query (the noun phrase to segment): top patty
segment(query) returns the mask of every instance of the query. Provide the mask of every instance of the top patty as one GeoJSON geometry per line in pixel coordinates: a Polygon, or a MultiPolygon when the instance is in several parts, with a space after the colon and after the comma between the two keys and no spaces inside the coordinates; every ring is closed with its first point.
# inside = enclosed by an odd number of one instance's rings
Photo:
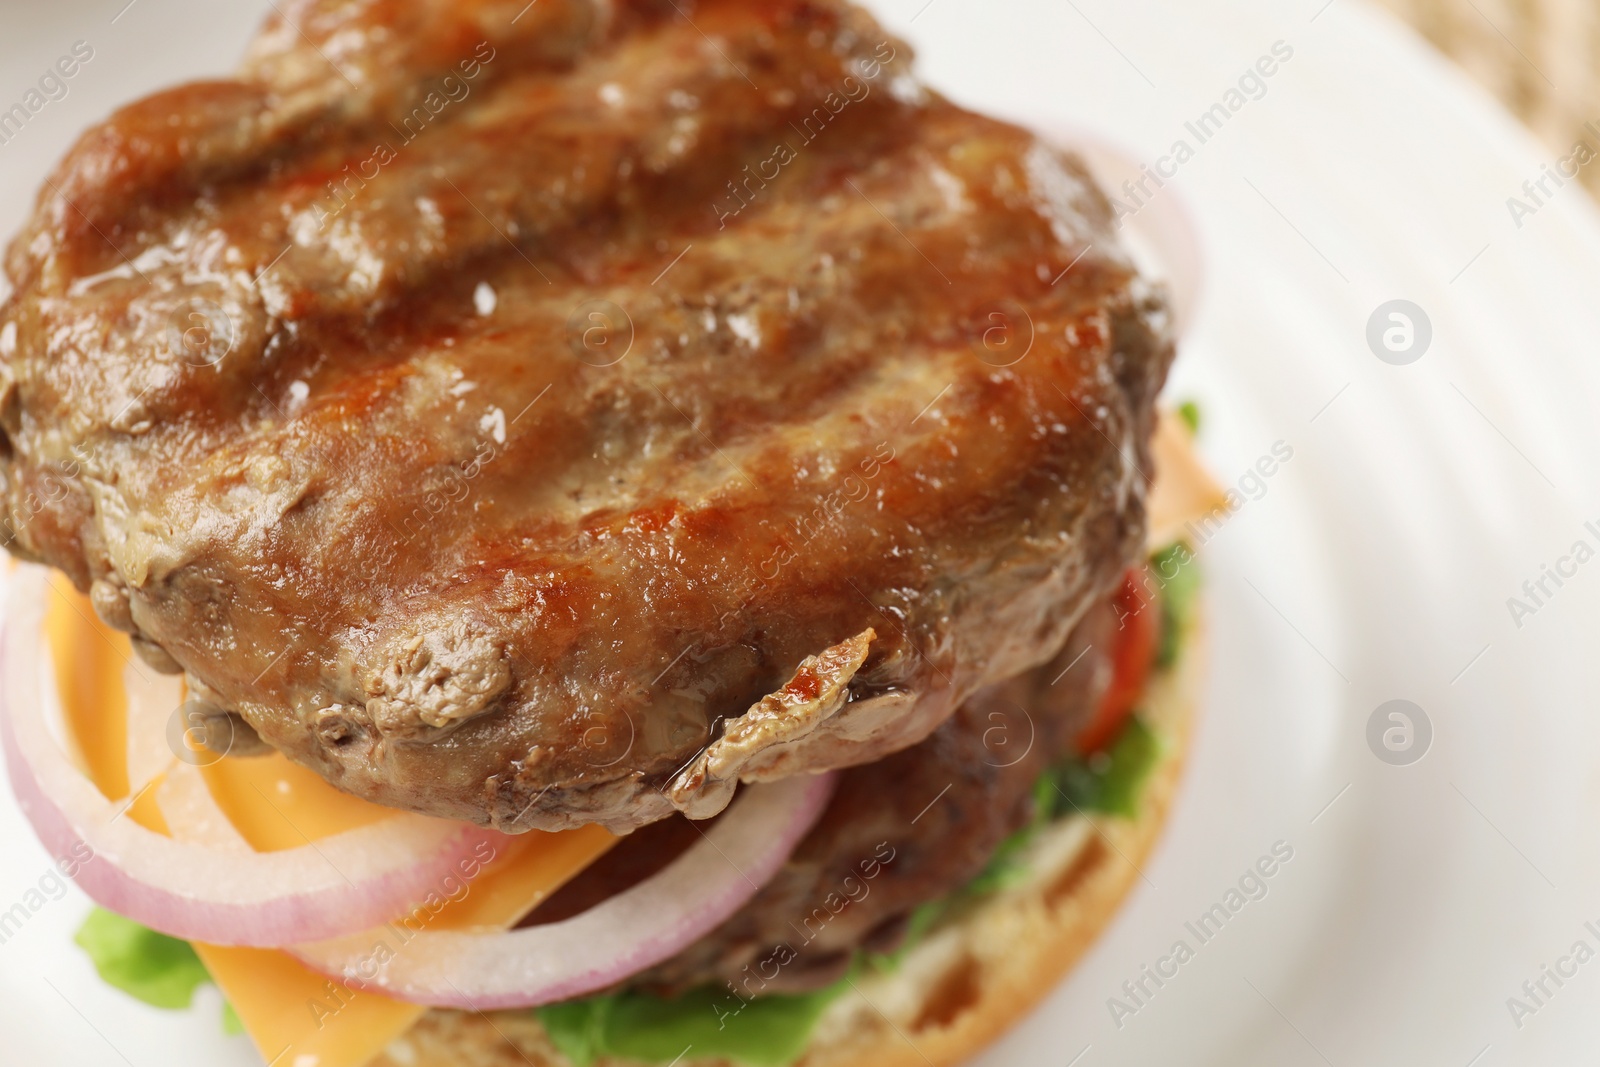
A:
{"type": "Polygon", "coordinates": [[[1117,248],[1106,202],[1077,163],[1020,129],[963,111],[910,79],[908,50],[857,9],[837,2],[305,0],[268,23],[236,79],[190,85],[135,103],[85,135],[50,179],[5,264],[16,290],[0,311],[0,445],[11,550],[63,568],[154,664],[186,672],[194,695],[342,788],[392,806],[517,830],[597,822],[625,830],[678,811],[704,818],[725,806],[737,782],[865,763],[922,740],[973,692],[1045,661],[1141,550],[1153,400],[1172,356],[1165,304],[1117,248]]]}

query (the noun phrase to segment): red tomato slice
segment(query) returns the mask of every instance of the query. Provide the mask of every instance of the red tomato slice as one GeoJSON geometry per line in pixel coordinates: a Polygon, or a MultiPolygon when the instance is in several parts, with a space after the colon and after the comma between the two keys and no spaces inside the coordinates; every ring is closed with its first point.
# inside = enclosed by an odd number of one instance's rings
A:
{"type": "Polygon", "coordinates": [[[1146,588],[1139,568],[1130,568],[1114,601],[1118,622],[1111,651],[1112,679],[1092,718],[1075,740],[1080,753],[1087,754],[1103,749],[1114,739],[1142,696],[1157,653],[1160,635],[1160,606],[1154,592],[1146,588]]]}

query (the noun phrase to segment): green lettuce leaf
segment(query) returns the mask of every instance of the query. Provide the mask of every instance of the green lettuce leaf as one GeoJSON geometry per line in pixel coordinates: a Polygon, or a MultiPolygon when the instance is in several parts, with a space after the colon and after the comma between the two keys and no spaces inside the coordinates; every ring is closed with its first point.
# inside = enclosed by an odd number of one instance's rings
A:
{"type": "Polygon", "coordinates": [[[767,995],[744,1001],[721,987],[702,987],[670,1000],[629,991],[541,1007],[535,1012],[555,1045],[576,1067],[586,1067],[604,1055],[666,1065],[690,1049],[694,1058],[721,1058],[752,1067],[786,1067],[801,1056],[815,1024],[827,1005],[846,988],[845,980],[823,990],[803,995],[767,995]]]}
{"type": "Polygon", "coordinates": [[[1058,813],[1055,779],[1049,771],[1038,779],[1033,790],[1033,819],[1002,841],[981,873],[960,892],[968,896],[979,896],[1005,889],[1024,881],[1030,872],[1026,853],[1029,846],[1058,813]]]}
{"type": "MultiPolygon", "coordinates": [[[[81,926],[74,940],[89,956],[101,978],[109,984],[154,1007],[171,1010],[190,1008],[196,988],[213,980],[189,942],[166,936],[107,910],[96,908],[81,926]]],[[[224,1034],[233,1036],[245,1034],[245,1029],[230,1003],[223,1001],[221,1023],[224,1034]]]]}
{"type": "Polygon", "coordinates": [[[1192,436],[1198,433],[1201,425],[1201,410],[1197,402],[1193,400],[1188,400],[1178,404],[1177,413],[1187,426],[1192,436]]]}
{"type": "Polygon", "coordinates": [[[1180,541],[1152,555],[1150,561],[1150,571],[1160,585],[1161,613],[1161,629],[1156,660],[1157,669],[1167,669],[1176,662],[1183,634],[1193,615],[1201,583],[1198,565],[1190,546],[1180,541]]]}
{"type": "Polygon", "coordinates": [[[152,1006],[167,1009],[189,1008],[196,988],[210,980],[209,974],[189,943],[154,931],[105,909],[96,908],[87,918],[75,936],[75,941],[89,956],[101,978],[107,983],[152,1006]]]}
{"type": "Polygon", "coordinates": [[[1066,815],[1077,811],[1107,813],[1131,818],[1136,816],[1140,787],[1160,756],[1160,741],[1138,715],[1131,717],[1109,749],[1084,759],[1080,758],[1065,761],[1052,770],[1056,795],[1053,815],[1066,815]]]}

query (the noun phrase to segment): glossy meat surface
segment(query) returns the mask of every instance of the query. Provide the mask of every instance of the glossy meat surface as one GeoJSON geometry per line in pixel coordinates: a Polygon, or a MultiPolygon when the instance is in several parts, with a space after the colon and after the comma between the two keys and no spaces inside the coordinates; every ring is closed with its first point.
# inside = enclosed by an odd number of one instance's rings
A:
{"type": "Polygon", "coordinates": [[[5,262],[15,292],[0,310],[0,420],[9,548],[64,569],[155,664],[185,672],[196,695],[340,787],[387,805],[517,830],[598,822],[625,830],[679,811],[705,818],[725,805],[736,782],[870,762],[922,740],[974,692],[1044,662],[1141,549],[1152,404],[1172,355],[1165,304],[1118,251],[1105,201],[1074,162],[1022,130],[966,112],[914,83],[907,47],[843,3],[313,1],[281,5],[235,79],[185,86],[132,105],[86,135],[52,176],[5,262]]]}

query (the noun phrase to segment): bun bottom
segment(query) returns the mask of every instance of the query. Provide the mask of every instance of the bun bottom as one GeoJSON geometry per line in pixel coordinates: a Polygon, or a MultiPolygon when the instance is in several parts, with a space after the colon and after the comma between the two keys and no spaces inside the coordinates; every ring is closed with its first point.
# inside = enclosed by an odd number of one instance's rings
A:
{"type": "MultiPolygon", "coordinates": [[[[1032,846],[1026,880],[986,897],[934,929],[890,971],[865,973],[825,1012],[798,1067],[950,1067],[972,1057],[1008,1029],[1045,996],[1088,949],[1135,883],[1164,823],[1179,780],[1205,659],[1203,635],[1197,622],[1185,633],[1178,662],[1152,679],[1143,714],[1162,742],[1162,754],[1141,791],[1138,816],[1132,819],[1096,815],[1068,818],[1046,830],[1032,846]]],[[[369,1067],[569,1067],[531,1012],[473,1013],[434,1009],[369,1067]]],[[[730,1067],[721,1058],[694,1058],[691,1049],[674,1067],[730,1067]]],[[[635,1062],[601,1057],[594,1067],[636,1067],[635,1062]]]]}

